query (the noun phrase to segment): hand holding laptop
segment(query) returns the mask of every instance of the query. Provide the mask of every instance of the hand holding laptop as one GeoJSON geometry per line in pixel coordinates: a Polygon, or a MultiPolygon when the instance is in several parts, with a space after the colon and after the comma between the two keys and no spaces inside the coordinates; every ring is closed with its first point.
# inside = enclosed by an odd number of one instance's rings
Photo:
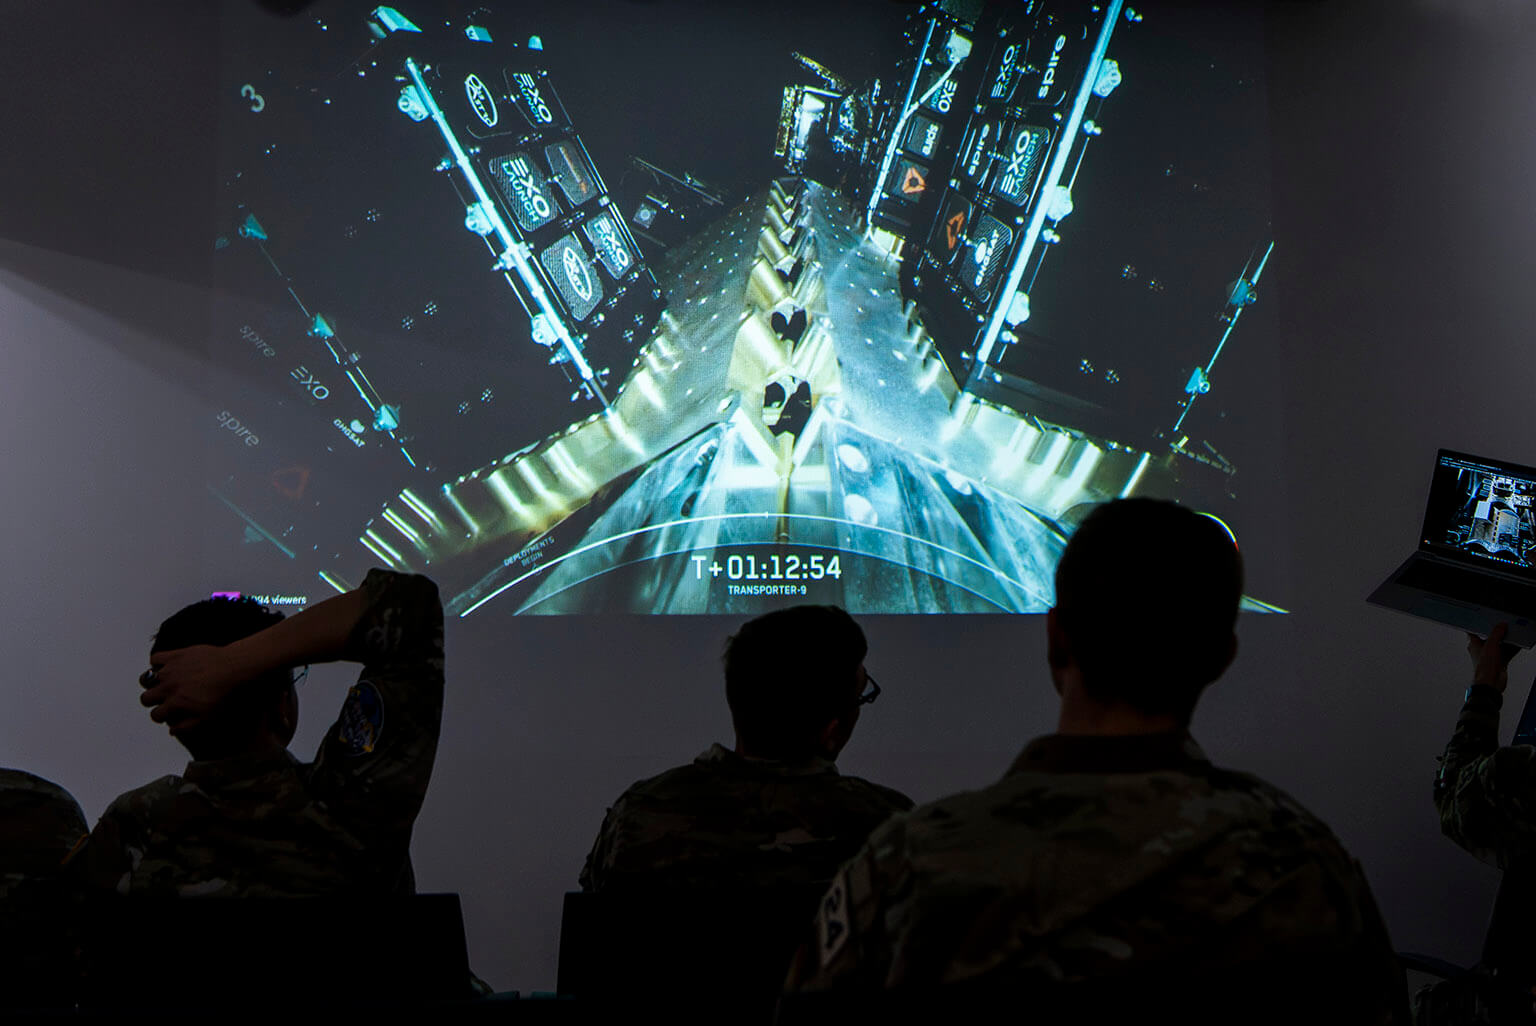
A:
{"type": "Polygon", "coordinates": [[[1511,660],[1520,650],[1517,646],[1503,642],[1509,627],[1504,623],[1498,623],[1485,640],[1469,632],[1467,649],[1474,665],[1473,683],[1491,687],[1501,693],[1506,689],[1508,681],[1507,669],[1511,660]]]}
{"type": "Polygon", "coordinates": [[[1481,637],[1490,636],[1496,624],[1507,624],[1507,633],[1500,642],[1524,648],[1536,647],[1536,468],[1442,449],[1437,454],[1418,549],[1366,599],[1371,603],[1455,627],[1481,637]]]}

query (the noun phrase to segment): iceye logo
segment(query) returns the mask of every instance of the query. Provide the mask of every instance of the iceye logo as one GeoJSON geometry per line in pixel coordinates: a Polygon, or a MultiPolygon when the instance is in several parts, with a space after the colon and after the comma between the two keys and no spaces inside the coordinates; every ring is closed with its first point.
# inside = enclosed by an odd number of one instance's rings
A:
{"type": "Polygon", "coordinates": [[[479,118],[489,127],[495,127],[499,120],[499,114],[490,91],[476,75],[472,74],[465,79],[464,85],[468,101],[479,118]]]}
{"type": "Polygon", "coordinates": [[[1067,42],[1066,35],[1061,35],[1056,39],[1042,82],[1037,93],[1037,99],[1044,99],[1048,96],[1050,88],[1054,81],[1055,75],[1060,58],[1060,54],[1067,42]]]}

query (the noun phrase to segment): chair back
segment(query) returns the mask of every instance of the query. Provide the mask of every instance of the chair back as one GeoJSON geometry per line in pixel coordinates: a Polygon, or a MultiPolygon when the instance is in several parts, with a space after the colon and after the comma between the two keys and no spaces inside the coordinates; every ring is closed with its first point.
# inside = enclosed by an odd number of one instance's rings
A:
{"type": "Polygon", "coordinates": [[[458,894],[429,894],[298,898],[100,899],[87,908],[83,924],[82,1005],[127,1008],[218,1006],[368,1005],[466,997],[471,981],[458,894]]]}

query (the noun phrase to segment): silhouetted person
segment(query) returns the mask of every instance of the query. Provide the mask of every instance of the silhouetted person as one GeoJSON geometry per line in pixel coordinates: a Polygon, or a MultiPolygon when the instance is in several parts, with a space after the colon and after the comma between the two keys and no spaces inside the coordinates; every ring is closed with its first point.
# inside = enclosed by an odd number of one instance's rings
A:
{"type": "Polygon", "coordinates": [[[862,665],[868,647],[861,629],[845,611],[831,606],[800,606],[771,613],[745,624],[727,644],[724,657],[727,698],[736,736],[733,750],[717,743],[692,762],[630,786],[609,810],[579,879],[584,890],[742,887],[805,884],[827,879],[877,824],[913,803],[901,793],[837,771],[834,761],[851,736],[862,706],[879,693],[862,665]]]}
{"type": "Polygon", "coordinates": [[[1473,663],[1473,676],[1451,738],[1442,755],[1433,793],[1444,835],[1481,860],[1507,869],[1516,860],[1529,860],[1536,856],[1536,747],[1526,744],[1499,746],[1499,714],[1508,681],[1507,667],[1519,648],[1502,642],[1508,627],[1500,623],[1486,640],[1468,634],[1468,651],[1473,663]]]}
{"type": "Polygon", "coordinates": [[[0,769],[0,903],[40,881],[52,881],[58,876],[65,859],[89,831],[79,803],[62,787],[36,775],[16,769],[0,769]]]}
{"type": "Polygon", "coordinates": [[[789,992],[932,992],[936,985],[965,984],[969,994],[1007,991],[1019,997],[1010,1018],[1027,1020],[1032,1002],[1061,1002],[1053,1012],[1117,1010],[1151,1022],[1172,1009],[1194,1022],[1224,1007],[1229,1021],[1268,1021],[1275,1009],[1306,1010],[1327,1022],[1376,1023],[1407,1015],[1405,985],[1365,877],[1328,828],[1290,797],[1256,777],[1212,766],[1187,730],[1197,699],[1234,659],[1243,568],[1235,546],[1218,522],[1164,501],[1137,499],[1109,503],[1090,514],[1070,540],[1056,572],[1056,604],[1046,618],[1049,672],[1061,699],[1057,733],[1030,742],[999,783],[920,807],[881,826],[835,879],[789,976],[789,992]],[[1239,1003],[1203,1007],[1217,992],[1239,1003]]]}
{"type": "Polygon", "coordinates": [[[182,776],[168,776],[118,797],[102,816],[76,861],[89,887],[126,894],[202,896],[299,896],[355,891],[408,892],[415,890],[408,853],[412,827],[428,785],[438,741],[443,695],[442,611],[435,584],[427,578],[373,570],[359,589],[316,604],[286,620],[251,600],[212,599],[189,606],[163,623],[154,641],[140,699],[193,756],[182,776]],[[287,750],[298,720],[293,667],[338,659],[364,664],[313,763],[302,763],[287,750]]]}
{"type": "Polygon", "coordinates": [[[84,838],[88,828],[79,804],[63,787],[30,773],[14,769],[0,769],[0,1006],[64,1005],[69,1002],[73,977],[71,959],[73,942],[68,929],[74,918],[73,892],[63,874],[64,860],[84,838]]]}
{"type": "Polygon", "coordinates": [[[1517,736],[1517,744],[1499,746],[1499,716],[1508,681],[1508,665],[1519,649],[1503,642],[1508,625],[1499,623],[1485,640],[1469,633],[1467,647],[1472,663],[1472,679],[1451,737],[1441,757],[1433,791],[1443,833],[1474,856],[1504,870],[1478,968],[1464,976],[1447,978],[1421,989],[1415,999],[1418,1023],[1530,1023],[1536,973],[1536,933],[1529,924],[1536,907],[1536,748],[1517,736]]]}

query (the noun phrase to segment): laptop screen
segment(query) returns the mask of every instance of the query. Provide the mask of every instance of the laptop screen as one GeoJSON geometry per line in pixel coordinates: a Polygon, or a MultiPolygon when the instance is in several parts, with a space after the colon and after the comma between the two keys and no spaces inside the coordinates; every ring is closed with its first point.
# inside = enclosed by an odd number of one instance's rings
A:
{"type": "Polygon", "coordinates": [[[1438,455],[1421,537],[1420,549],[1485,568],[1513,572],[1536,578],[1536,472],[1536,468],[1441,450],[1438,455]]]}

